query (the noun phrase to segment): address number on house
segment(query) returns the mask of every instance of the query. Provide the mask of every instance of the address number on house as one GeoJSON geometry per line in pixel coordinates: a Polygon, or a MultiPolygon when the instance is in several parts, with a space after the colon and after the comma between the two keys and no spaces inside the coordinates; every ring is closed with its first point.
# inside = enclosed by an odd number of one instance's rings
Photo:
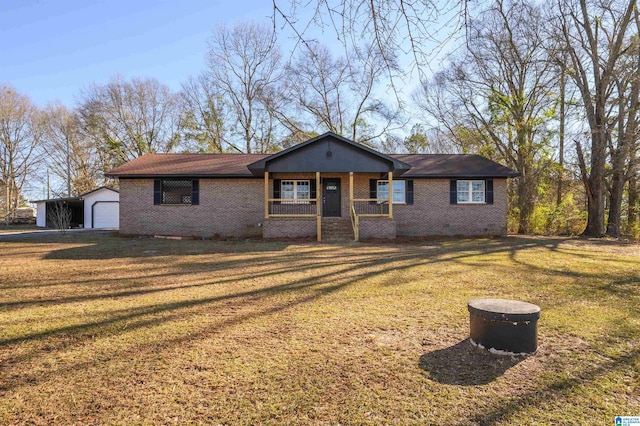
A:
{"type": "Polygon", "coordinates": [[[326,190],[330,191],[334,190],[333,191],[337,190],[337,186],[335,185],[327,185],[326,188],[326,190]]]}

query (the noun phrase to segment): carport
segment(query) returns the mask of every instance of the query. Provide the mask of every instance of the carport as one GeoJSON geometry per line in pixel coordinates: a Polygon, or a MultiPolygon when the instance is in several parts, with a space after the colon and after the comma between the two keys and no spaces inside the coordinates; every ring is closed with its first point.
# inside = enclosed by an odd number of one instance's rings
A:
{"type": "Polygon", "coordinates": [[[99,229],[119,227],[119,192],[113,189],[106,187],[102,187],[76,197],[58,198],[34,201],[37,205],[36,226],[41,227],[54,228],[56,227],[53,219],[56,207],[59,204],[70,209],[71,213],[71,228],[92,228],[99,229]]]}
{"type": "Polygon", "coordinates": [[[71,228],[84,228],[84,201],[78,197],[73,197],[71,198],[46,200],[46,228],[56,228],[54,217],[57,205],[63,208],[68,208],[71,212],[71,222],[70,224],[71,228]]]}

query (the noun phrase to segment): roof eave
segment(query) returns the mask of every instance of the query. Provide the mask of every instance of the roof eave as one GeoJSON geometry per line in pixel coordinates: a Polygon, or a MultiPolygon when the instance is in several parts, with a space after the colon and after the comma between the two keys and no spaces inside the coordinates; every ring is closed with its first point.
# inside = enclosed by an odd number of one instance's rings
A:
{"type": "Polygon", "coordinates": [[[480,178],[484,179],[497,178],[511,178],[520,176],[522,174],[518,173],[497,174],[493,173],[487,174],[456,174],[451,173],[447,174],[412,174],[405,177],[410,178],[472,178],[480,178]]]}
{"type": "Polygon", "coordinates": [[[125,178],[133,178],[137,179],[146,178],[254,178],[255,176],[247,174],[211,174],[213,173],[205,174],[201,173],[195,174],[182,173],[178,174],[164,173],[162,174],[105,174],[106,177],[112,177],[120,179],[125,178]]]}

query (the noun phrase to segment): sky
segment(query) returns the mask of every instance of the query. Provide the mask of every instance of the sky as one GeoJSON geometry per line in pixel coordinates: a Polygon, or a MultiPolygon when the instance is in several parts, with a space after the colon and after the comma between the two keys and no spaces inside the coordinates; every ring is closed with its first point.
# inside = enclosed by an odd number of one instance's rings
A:
{"type": "Polygon", "coordinates": [[[28,95],[38,107],[57,100],[71,107],[83,89],[93,83],[107,83],[113,76],[155,78],[177,91],[187,77],[203,71],[208,39],[217,24],[246,19],[269,21],[272,11],[271,2],[263,0],[128,0],[0,0],[0,84],[9,83],[21,94],[28,95]]]}

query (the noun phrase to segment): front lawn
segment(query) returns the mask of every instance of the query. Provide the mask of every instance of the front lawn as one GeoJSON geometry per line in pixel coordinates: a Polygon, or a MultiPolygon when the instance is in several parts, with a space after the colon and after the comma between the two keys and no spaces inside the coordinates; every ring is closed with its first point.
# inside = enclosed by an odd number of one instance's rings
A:
{"type": "Polygon", "coordinates": [[[6,225],[3,221],[0,225],[0,234],[12,233],[17,232],[22,232],[35,231],[43,228],[39,228],[34,224],[16,224],[6,225]]]}
{"type": "Polygon", "coordinates": [[[0,240],[0,424],[380,424],[612,424],[615,415],[640,415],[640,246],[604,241],[532,238],[440,240],[402,245],[187,241],[124,238],[108,234],[72,233],[0,240]],[[525,358],[490,356],[469,345],[467,300],[479,297],[516,298],[542,306],[538,354],[525,358]]]}

